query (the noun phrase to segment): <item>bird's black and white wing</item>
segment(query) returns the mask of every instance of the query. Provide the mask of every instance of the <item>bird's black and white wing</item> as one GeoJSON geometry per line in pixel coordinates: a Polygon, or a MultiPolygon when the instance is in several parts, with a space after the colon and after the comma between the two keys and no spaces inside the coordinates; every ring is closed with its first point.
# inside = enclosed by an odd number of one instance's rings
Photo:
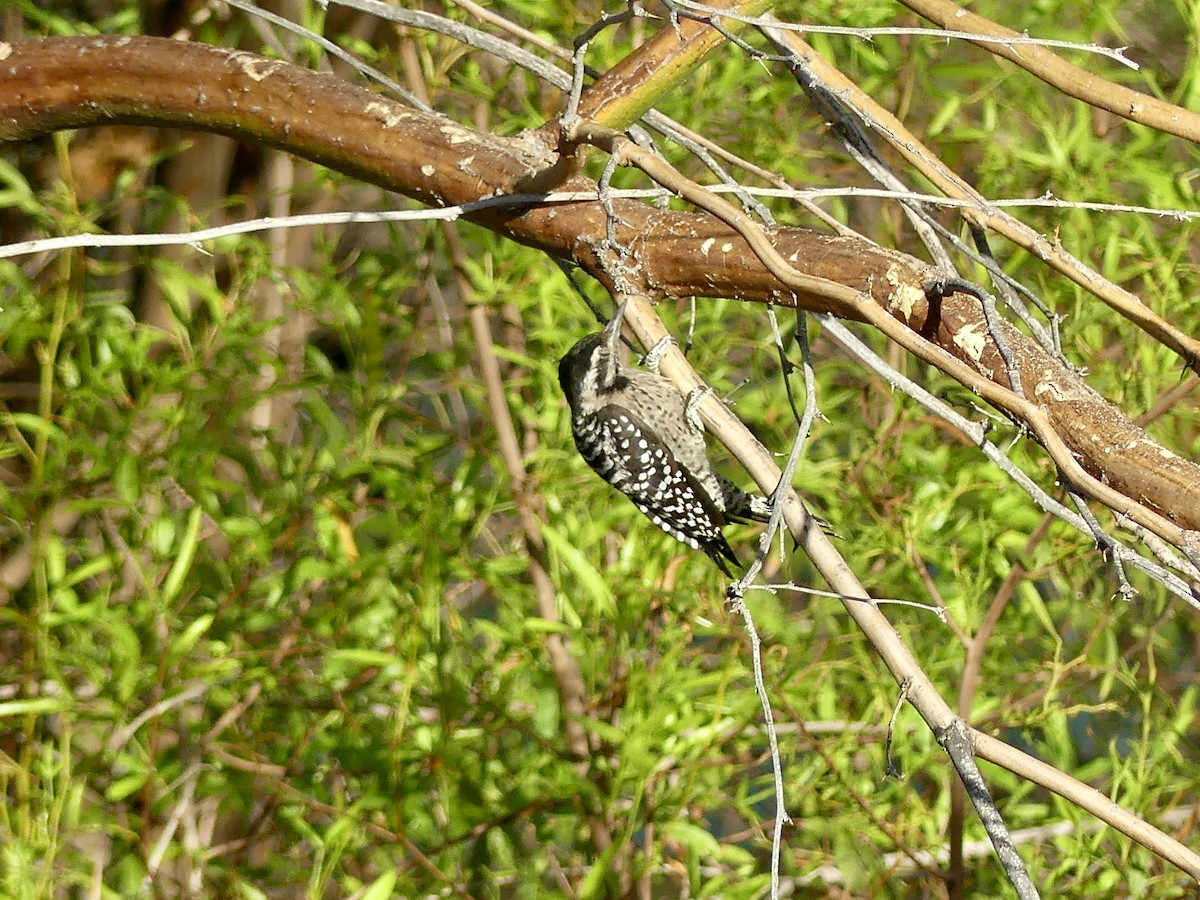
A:
{"type": "Polygon", "coordinates": [[[668,534],[693,548],[704,551],[728,575],[726,560],[737,565],[738,561],[721,530],[727,518],[685,466],[678,461],[671,449],[637,414],[623,407],[609,404],[578,422],[575,431],[576,444],[586,462],[605,480],[628,496],[637,508],[668,534]]]}

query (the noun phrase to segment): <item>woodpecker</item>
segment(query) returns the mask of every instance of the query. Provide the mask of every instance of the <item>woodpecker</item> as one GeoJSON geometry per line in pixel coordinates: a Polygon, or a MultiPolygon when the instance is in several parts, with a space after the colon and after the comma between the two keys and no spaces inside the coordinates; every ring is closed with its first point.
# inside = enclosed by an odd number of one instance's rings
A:
{"type": "Polygon", "coordinates": [[[698,420],[674,385],[656,372],[622,366],[619,357],[620,324],[624,310],[622,306],[604,331],[585,336],[564,355],[559,364],[559,381],[571,410],[573,438],[584,461],[607,482],[628,496],[638,509],[672,537],[707,554],[727,576],[731,574],[727,563],[740,564],[720,529],[728,522],[767,521],[771,510],[765,497],[749,495],[713,471],[698,420]]]}

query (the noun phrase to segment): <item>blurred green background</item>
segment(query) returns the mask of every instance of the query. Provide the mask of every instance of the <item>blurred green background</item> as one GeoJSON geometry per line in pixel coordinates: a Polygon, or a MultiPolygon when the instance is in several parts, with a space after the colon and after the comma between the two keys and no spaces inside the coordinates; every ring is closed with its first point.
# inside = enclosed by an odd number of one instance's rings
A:
{"type": "MultiPolygon", "coordinates": [[[[75,251],[0,259],[0,889],[9,897],[764,896],[774,801],[746,637],[724,606],[722,577],[708,560],[671,540],[589,472],[574,450],[554,371],[559,356],[596,323],[552,261],[471,225],[456,226],[460,265],[436,223],[298,229],[189,247],[75,251]],[[539,616],[510,476],[500,459],[468,311],[486,306],[525,468],[539,505],[561,623],[539,616]],[[587,759],[570,751],[547,639],[562,634],[584,678],[587,759]]],[[[841,536],[839,546],[873,594],[946,604],[959,633],[917,609],[891,608],[897,628],[953,703],[970,635],[1016,565],[1015,595],[988,646],[971,721],[1092,784],[1197,847],[1197,614],[1135,575],[1136,601],[1114,600],[1115,579],[1090,540],[1058,523],[1035,533],[1041,511],[961,438],[812,331],[822,420],[807,447],[796,485],[841,536]]],[[[904,778],[886,778],[883,736],[898,690],[835,599],[751,592],[783,749],[791,827],[784,834],[783,872],[792,897],[945,897],[945,880],[911,855],[945,848],[951,772],[940,748],[912,711],[901,712],[893,752],[904,778]]],[[[989,197],[1055,197],[1196,210],[1197,149],[1084,106],[969,45],[937,38],[812,35],[811,42],[989,197]]],[[[205,135],[111,126],[0,148],[0,234],[4,242],[98,230],[126,233],[178,230],[269,214],[398,208],[409,201],[270,151],[205,135]]],[[[724,48],[660,109],[797,186],[869,185],[785,73],[724,48]]],[[[558,112],[562,97],[529,74],[437,35],[394,27],[349,9],[294,2],[271,7],[340,42],[462,123],[510,135],[558,112]]],[[[994,238],[997,258],[1061,314],[1064,351],[1094,386],[1174,451],[1196,459],[1200,438],[1194,394],[1165,409],[1154,402],[1183,377],[1179,359],[1025,254],[994,238]]],[[[1101,75],[1196,109],[1198,5],[1186,2],[988,3],[971,8],[1033,35],[1127,47],[1140,72],[1080,53],[1069,58],[1101,75]]],[[[1046,792],[989,767],[986,774],[1010,829],[1071,828],[1021,843],[1044,897],[1193,897],[1180,872],[1046,792]]],[[[1198,321],[1195,225],[1143,215],[1028,208],[1018,215],[1194,335],[1198,321]]],[[[95,32],[173,35],[328,65],[317,51],[218,3],[0,2],[0,40],[95,32]]],[[[772,450],[785,453],[795,428],[763,309],[700,300],[690,360],[772,450]]],[[[490,10],[563,46],[616,4],[526,2],[491,4],[490,10]]],[[[918,26],[916,17],[891,3],[781,3],[776,15],[815,24],[918,26]]],[[[921,253],[895,205],[847,198],[822,205],[878,243],[921,253]]],[[[966,391],[859,330],[874,347],[927,387],[973,414],[966,391]]],[[[598,38],[588,61],[603,70],[660,25],[642,19],[598,38]]],[[[970,859],[965,896],[1005,896],[1007,882],[991,854],[970,859]]],[[[822,587],[799,553],[769,563],[775,579],[822,587]]],[[[1051,491],[1055,473],[1038,450],[1018,441],[1013,458],[1051,491]]],[[[689,329],[688,304],[661,307],[676,335],[689,329]]],[[[817,224],[782,201],[771,208],[783,224],[817,224]]],[[[743,560],[754,551],[754,529],[730,529],[743,560]]],[[[668,159],[700,178],[696,162],[667,144],[668,159]]],[[[478,26],[460,7],[427,7],[478,26]]]]}

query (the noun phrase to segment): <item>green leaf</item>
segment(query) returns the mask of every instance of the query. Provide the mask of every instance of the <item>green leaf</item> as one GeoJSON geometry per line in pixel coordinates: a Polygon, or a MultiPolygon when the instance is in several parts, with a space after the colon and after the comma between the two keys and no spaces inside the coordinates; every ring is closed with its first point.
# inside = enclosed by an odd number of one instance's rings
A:
{"type": "Polygon", "coordinates": [[[390,900],[393,896],[393,890],[397,880],[397,872],[390,870],[382,875],[360,895],[363,900],[390,900]]]}
{"type": "Polygon", "coordinates": [[[596,608],[602,612],[611,613],[615,608],[613,597],[607,582],[600,572],[586,560],[576,547],[551,525],[543,523],[542,534],[547,544],[557,555],[574,577],[575,582],[591,599],[596,608]]]}
{"type": "Polygon", "coordinates": [[[209,614],[200,616],[191,623],[187,628],[174,642],[171,649],[172,655],[176,657],[186,655],[212,626],[214,619],[213,615],[209,614]]]}
{"type": "Polygon", "coordinates": [[[62,712],[70,708],[72,704],[71,698],[67,695],[57,697],[44,697],[5,701],[0,701],[0,718],[29,714],[40,715],[62,712]]]}
{"type": "Polygon", "coordinates": [[[194,505],[189,511],[184,533],[177,549],[175,559],[162,586],[162,598],[164,603],[169,603],[177,596],[194,559],[203,512],[199,505],[194,505]]]}
{"type": "Polygon", "coordinates": [[[525,629],[532,633],[540,633],[544,634],[549,633],[562,634],[571,632],[573,629],[562,622],[550,620],[534,616],[532,616],[523,620],[522,624],[525,629]]]}
{"type": "Polygon", "coordinates": [[[61,444],[66,442],[67,436],[63,431],[51,422],[34,414],[18,412],[13,413],[5,412],[0,414],[0,423],[12,426],[35,435],[46,437],[52,443],[61,444]]]}

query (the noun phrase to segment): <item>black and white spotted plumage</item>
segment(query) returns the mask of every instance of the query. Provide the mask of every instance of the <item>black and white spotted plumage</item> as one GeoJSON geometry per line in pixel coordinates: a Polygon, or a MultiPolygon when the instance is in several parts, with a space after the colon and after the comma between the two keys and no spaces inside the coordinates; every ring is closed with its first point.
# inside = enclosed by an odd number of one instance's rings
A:
{"type": "Polygon", "coordinates": [[[615,327],[619,328],[619,314],[608,330],[584,337],[566,353],[559,364],[559,380],[571,409],[574,441],[584,459],[604,480],[628,496],[638,509],[669,535],[710,557],[729,576],[728,563],[739,564],[721,529],[728,521],[767,520],[770,508],[764,497],[748,495],[713,472],[702,433],[688,423],[684,398],[671,382],[654,372],[626,367],[619,360],[615,327]]]}

